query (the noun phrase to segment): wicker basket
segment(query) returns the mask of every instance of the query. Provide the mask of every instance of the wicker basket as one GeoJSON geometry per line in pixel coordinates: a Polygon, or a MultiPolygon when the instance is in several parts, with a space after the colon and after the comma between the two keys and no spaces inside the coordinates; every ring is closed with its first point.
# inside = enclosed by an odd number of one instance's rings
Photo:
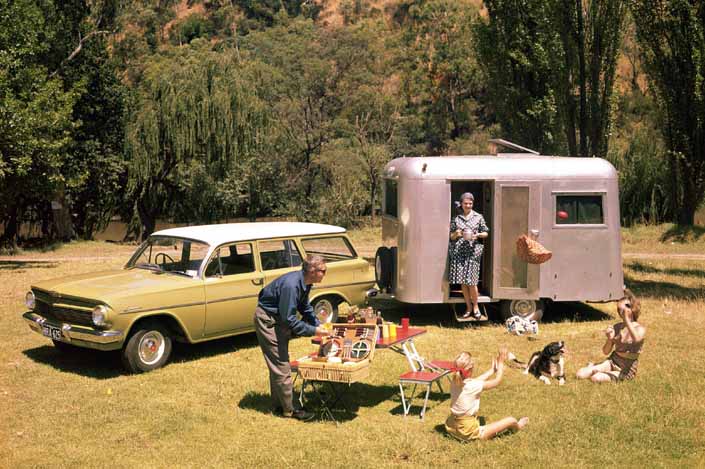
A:
{"type": "Polygon", "coordinates": [[[350,384],[361,380],[365,378],[369,375],[369,365],[374,356],[377,328],[375,324],[361,324],[333,324],[334,336],[344,338],[355,338],[362,332],[368,337],[371,348],[368,356],[358,361],[352,361],[345,363],[315,361],[310,357],[304,357],[298,360],[298,372],[301,377],[307,380],[328,381],[346,383],[350,384]]]}
{"type": "Polygon", "coordinates": [[[369,375],[369,358],[364,360],[348,364],[308,361],[300,362],[298,367],[300,376],[306,380],[329,381],[347,383],[353,383],[361,380],[365,378],[369,375]]]}
{"type": "Polygon", "coordinates": [[[519,258],[525,262],[532,264],[541,264],[551,259],[552,255],[551,251],[547,250],[543,245],[525,235],[521,235],[516,242],[517,254],[519,258]]]}

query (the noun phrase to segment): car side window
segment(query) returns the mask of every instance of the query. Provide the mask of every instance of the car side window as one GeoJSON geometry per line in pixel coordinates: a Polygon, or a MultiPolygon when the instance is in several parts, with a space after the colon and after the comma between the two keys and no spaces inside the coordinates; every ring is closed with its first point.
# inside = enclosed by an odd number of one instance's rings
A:
{"type": "Polygon", "coordinates": [[[284,240],[260,241],[259,245],[260,258],[263,271],[300,266],[302,262],[300,253],[294,241],[290,239],[284,240]]]}
{"type": "Polygon", "coordinates": [[[303,247],[307,254],[321,255],[327,263],[338,261],[353,259],[356,257],[356,253],[346,238],[339,236],[338,237],[310,238],[302,240],[303,247]]]}
{"type": "Polygon", "coordinates": [[[250,243],[239,243],[219,248],[206,269],[206,277],[221,275],[224,277],[238,274],[254,272],[255,270],[252,246],[250,243]]]}

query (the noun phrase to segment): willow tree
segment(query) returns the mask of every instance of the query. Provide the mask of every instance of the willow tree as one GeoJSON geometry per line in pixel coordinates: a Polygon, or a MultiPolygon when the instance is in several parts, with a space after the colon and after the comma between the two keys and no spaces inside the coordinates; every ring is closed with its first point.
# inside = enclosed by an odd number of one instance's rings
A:
{"type": "Polygon", "coordinates": [[[267,110],[258,100],[234,50],[214,51],[207,42],[196,40],[190,45],[153,58],[147,65],[143,80],[138,86],[126,132],[126,153],[130,161],[128,171],[128,190],[134,202],[134,209],[140,221],[140,235],[143,239],[154,231],[156,219],[172,211],[180,202],[180,180],[189,166],[201,167],[215,181],[225,180],[235,163],[256,158],[262,147],[268,123],[267,110]]]}
{"type": "Polygon", "coordinates": [[[653,89],[662,107],[665,121],[661,127],[669,150],[669,167],[675,192],[672,197],[674,211],[680,224],[692,225],[697,208],[705,196],[705,2],[689,0],[630,0],[630,5],[636,25],[637,40],[641,47],[646,71],[653,89]]]}

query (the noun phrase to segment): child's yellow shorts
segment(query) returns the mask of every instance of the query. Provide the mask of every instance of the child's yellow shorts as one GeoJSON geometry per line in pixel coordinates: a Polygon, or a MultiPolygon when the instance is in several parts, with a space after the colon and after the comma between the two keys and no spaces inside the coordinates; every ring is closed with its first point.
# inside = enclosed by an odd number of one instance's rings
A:
{"type": "Polygon", "coordinates": [[[448,434],[462,441],[467,441],[479,439],[481,438],[484,432],[484,426],[481,426],[477,417],[472,415],[458,416],[452,414],[446,419],[445,428],[448,434]]]}

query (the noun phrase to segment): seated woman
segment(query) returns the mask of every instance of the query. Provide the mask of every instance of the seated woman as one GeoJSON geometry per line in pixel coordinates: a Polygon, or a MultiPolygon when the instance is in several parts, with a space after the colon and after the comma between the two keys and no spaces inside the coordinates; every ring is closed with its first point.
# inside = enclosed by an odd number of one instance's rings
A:
{"type": "Polygon", "coordinates": [[[628,288],[623,298],[619,300],[617,308],[622,322],[608,327],[605,331],[606,341],[602,349],[603,353],[609,356],[606,360],[596,365],[591,363],[579,370],[576,375],[578,379],[589,379],[594,383],[616,382],[633,379],[636,375],[639,355],[642,349],[646,332],[646,328],[637,322],[640,314],[640,302],[628,288]]]}

